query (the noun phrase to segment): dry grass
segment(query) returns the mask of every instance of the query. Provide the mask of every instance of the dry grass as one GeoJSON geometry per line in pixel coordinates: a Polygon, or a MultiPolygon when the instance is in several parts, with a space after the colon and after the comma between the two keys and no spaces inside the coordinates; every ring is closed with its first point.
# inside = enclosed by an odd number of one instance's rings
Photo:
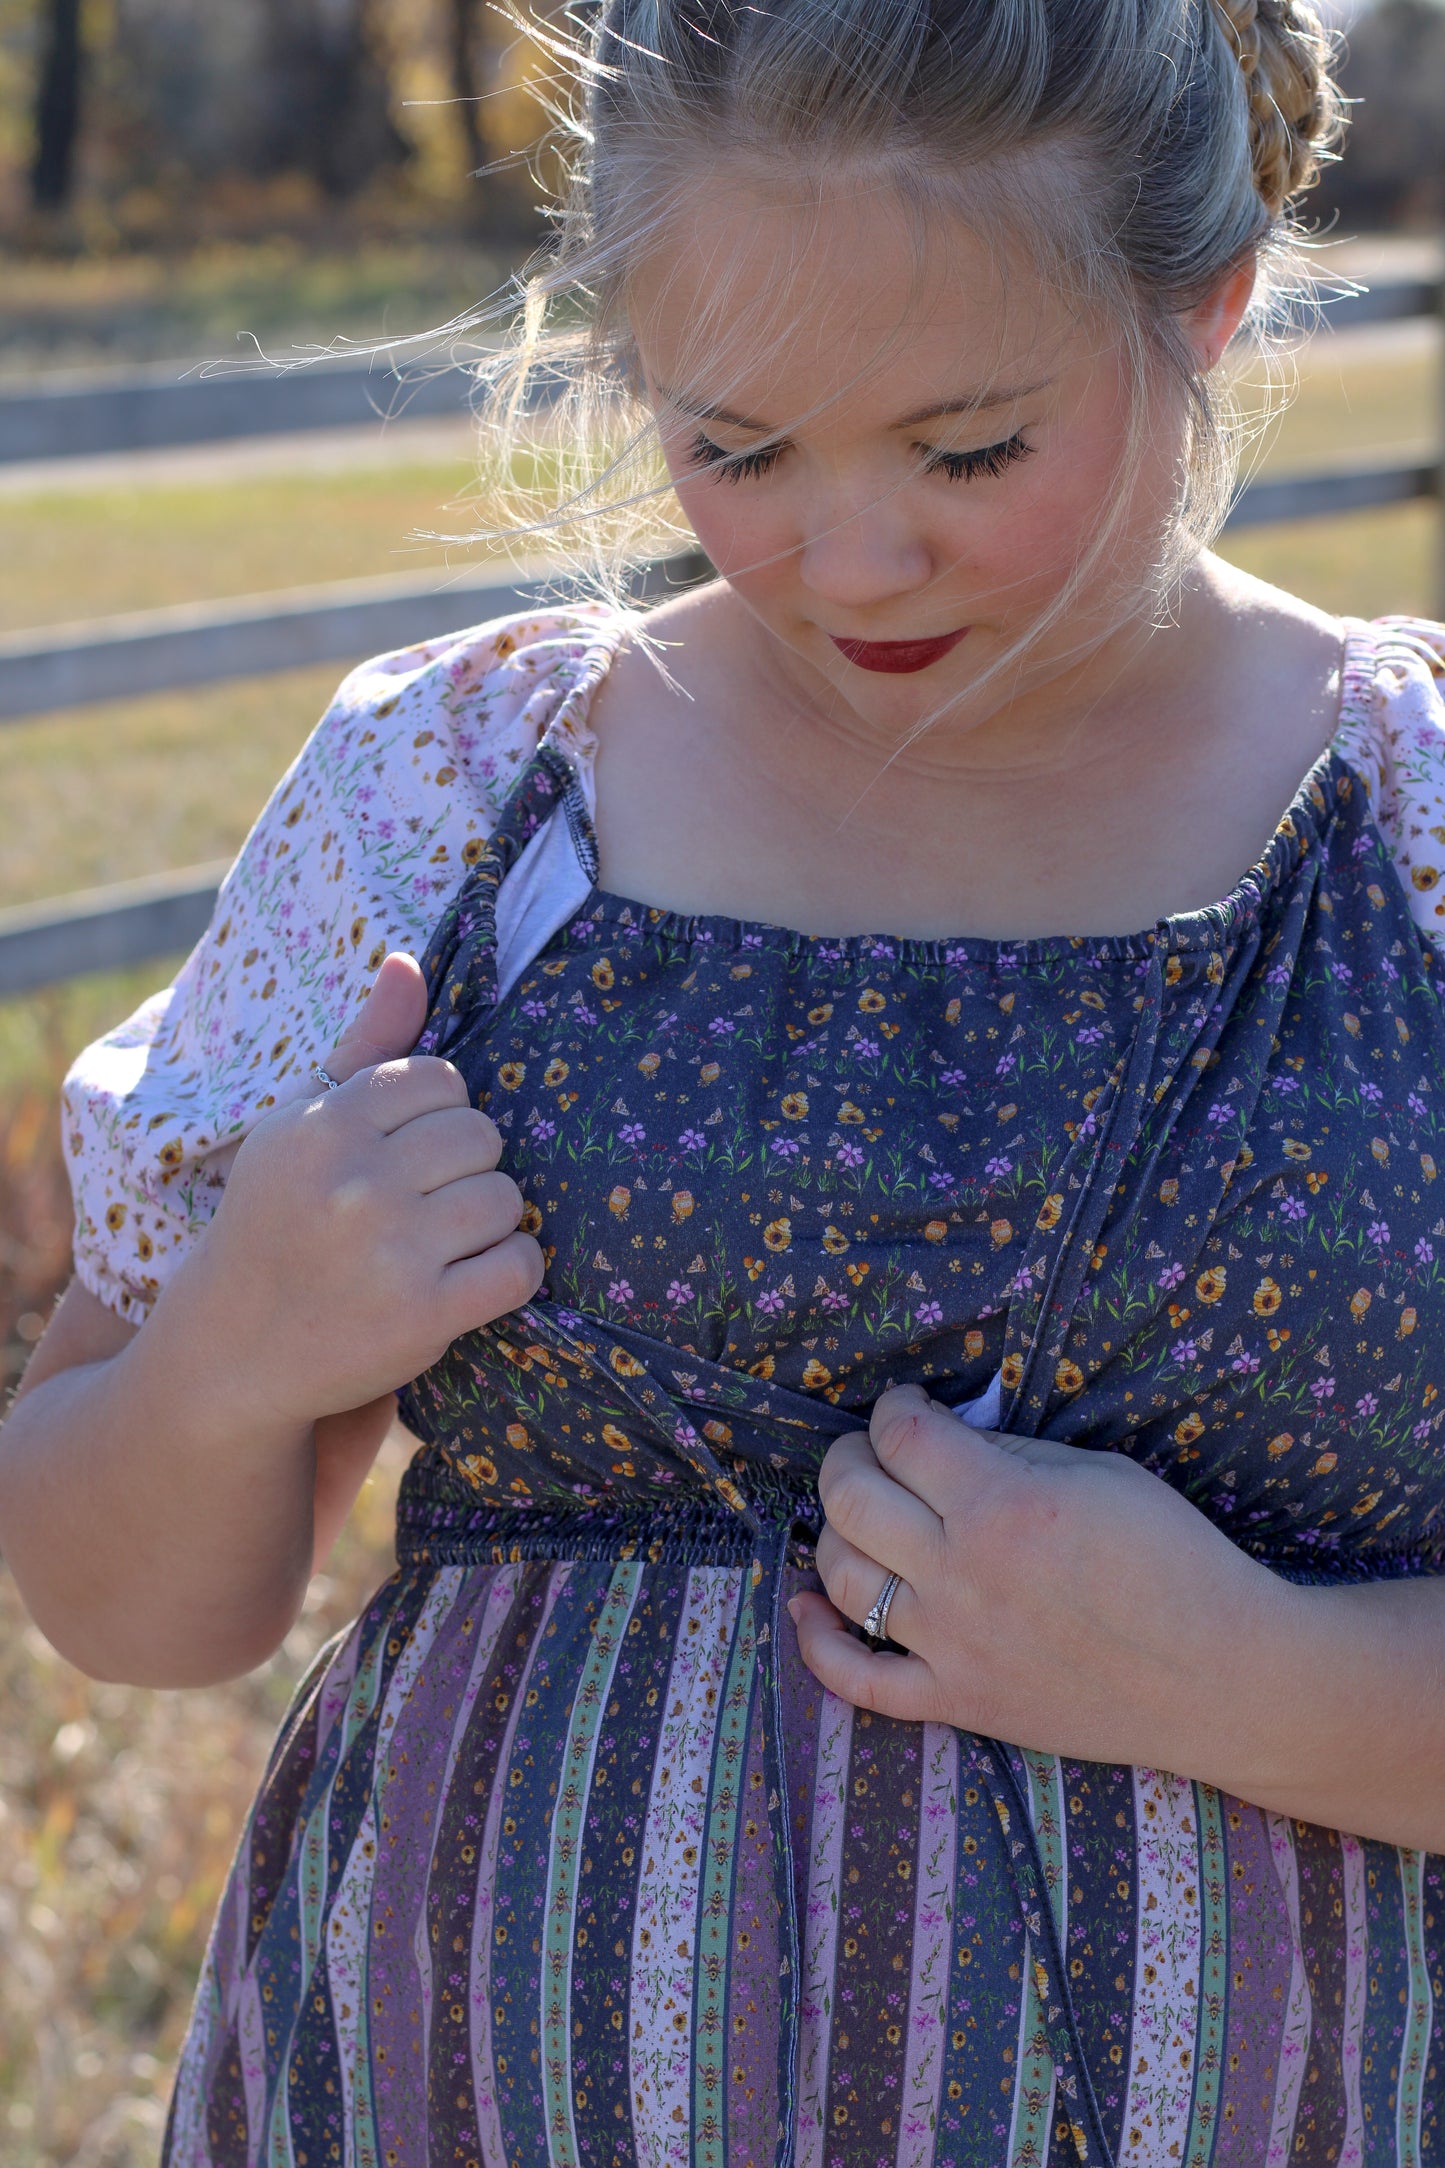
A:
{"type": "Polygon", "coordinates": [[[11,2168],[148,2168],[156,2159],[173,2063],[182,2036],[209,1923],[266,1753],[293,1686],[325,1639],[349,1621],[392,1564],[390,1532],[403,1453],[399,1438],[388,1443],[326,1575],[313,1581],[303,1616],[276,1657],[259,1673],[204,1693],[162,1693],[91,1682],[57,1657],[26,1617],[14,1583],[0,1571],[0,1689],[6,1712],[0,1754],[0,2157],[11,2168]]]}
{"type": "MultiPolygon", "coordinates": [[[[155,2158],[170,2073],[214,1902],[288,1688],[324,1636],[348,1619],[390,1565],[390,1512],[402,1449],[390,1445],[303,1620],[275,1661],[253,1677],[207,1693],[157,1694],[87,1682],[47,1650],[0,1571],[0,1642],[7,1720],[0,1749],[0,2159],[7,2168],[148,2168],[155,2158]]],[[[0,905],[233,851],[332,687],[330,669],[59,717],[0,733],[0,801],[7,813],[0,905]]],[[[167,601],[387,570],[462,481],[457,469],[432,466],[342,477],[296,477],[0,499],[0,558],[7,564],[6,622],[37,624],[167,601]]],[[[70,1221],[54,1118],[55,1091],[68,1056],[167,975],[159,964],[0,1007],[0,1388],[14,1377],[66,1275],[70,1221]]],[[[1431,604],[1435,521],[1423,507],[1243,536],[1226,549],[1236,561],[1333,609],[1364,614],[1431,604]]],[[[1322,350],[1270,456],[1281,466],[1430,441],[1435,410],[1431,358],[1421,348],[1322,350]]]]}

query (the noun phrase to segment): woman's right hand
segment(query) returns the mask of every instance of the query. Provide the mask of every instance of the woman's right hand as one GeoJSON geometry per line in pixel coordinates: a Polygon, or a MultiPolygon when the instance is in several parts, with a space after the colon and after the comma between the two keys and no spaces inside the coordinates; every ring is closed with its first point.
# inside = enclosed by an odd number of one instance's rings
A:
{"type": "Polygon", "coordinates": [[[411,1052],[427,1016],[425,982],[414,959],[398,952],[385,958],[364,1006],[324,1063],[338,1091],[303,1079],[294,1098],[265,1117],[239,1146],[208,1236],[178,1276],[207,1317],[191,1320],[235,1374],[229,1389],[267,1421],[301,1425],[386,1395],[437,1360],[454,1338],[516,1308],[537,1292],[546,1269],[538,1242],[517,1228],[525,1203],[513,1178],[497,1170],[503,1142],[491,1118],[472,1106],[465,1082],[451,1062],[411,1052]]]}

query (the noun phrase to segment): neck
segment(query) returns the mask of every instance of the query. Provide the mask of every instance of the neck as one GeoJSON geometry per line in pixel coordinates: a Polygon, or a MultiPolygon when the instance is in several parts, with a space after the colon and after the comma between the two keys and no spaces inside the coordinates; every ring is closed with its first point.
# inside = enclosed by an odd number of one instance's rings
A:
{"type": "Polygon", "coordinates": [[[1055,788],[1103,765],[1114,766],[1148,738],[1157,739],[1160,713],[1178,708],[1177,686],[1189,681],[1215,615],[1209,596],[1187,592],[1169,623],[1157,629],[1139,616],[1058,650],[1003,661],[974,695],[966,692],[948,713],[923,724],[864,716],[796,658],[734,600],[728,631],[732,673],[742,678],[739,712],[753,715],[763,758],[797,766],[817,784],[823,777],[842,814],[927,789],[978,801],[980,794],[1055,788]]]}

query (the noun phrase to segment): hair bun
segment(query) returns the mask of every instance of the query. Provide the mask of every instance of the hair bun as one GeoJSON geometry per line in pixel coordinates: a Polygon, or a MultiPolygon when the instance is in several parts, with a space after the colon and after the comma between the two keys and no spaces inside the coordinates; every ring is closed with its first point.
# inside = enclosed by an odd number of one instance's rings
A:
{"type": "Polygon", "coordinates": [[[1230,35],[1247,90],[1251,155],[1256,188],[1272,216],[1282,212],[1288,200],[1316,180],[1321,162],[1340,134],[1341,109],[1330,71],[1331,46],[1314,9],[1303,0],[1213,0],[1215,11],[1230,35]]]}

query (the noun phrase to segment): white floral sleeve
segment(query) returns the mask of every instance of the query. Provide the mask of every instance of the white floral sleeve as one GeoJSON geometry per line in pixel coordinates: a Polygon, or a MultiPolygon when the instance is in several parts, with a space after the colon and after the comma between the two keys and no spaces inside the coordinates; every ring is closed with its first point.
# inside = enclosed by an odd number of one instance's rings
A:
{"type": "Polygon", "coordinates": [[[266,806],[223,885],[210,927],[174,982],[77,1058],[63,1088],[63,1136],[75,1203],[74,1265],[83,1285],[136,1325],[214,1213],[233,1146],[275,1101],[279,1087],[324,1057],[370,988],[372,975],[389,948],[419,952],[493,821],[510,785],[571,692],[594,684],[622,630],[618,614],[587,605],[514,617],[372,660],[352,673],[266,806]]]}
{"type": "Polygon", "coordinates": [[[1365,778],[1376,823],[1389,848],[1415,923],[1425,933],[1438,938],[1445,930],[1445,625],[1403,617],[1378,619],[1369,629],[1368,667],[1353,699],[1347,685],[1347,715],[1337,741],[1340,749],[1365,778]]]}

